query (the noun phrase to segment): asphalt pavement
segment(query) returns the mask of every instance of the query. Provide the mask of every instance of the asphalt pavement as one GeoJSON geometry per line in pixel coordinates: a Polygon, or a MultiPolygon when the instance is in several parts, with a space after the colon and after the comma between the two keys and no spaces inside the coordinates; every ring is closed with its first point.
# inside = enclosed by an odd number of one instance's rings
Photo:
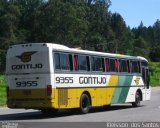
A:
{"type": "MultiPolygon", "coordinates": [[[[22,127],[32,127],[29,125],[37,124],[38,122],[39,126],[36,125],[38,128],[51,125],[52,126],[59,128],[64,126],[67,127],[71,128],[75,126],[76,124],[76,128],[81,127],[85,128],[85,126],[89,128],[100,127],[100,126],[104,127],[111,126],[105,123],[110,122],[160,122],[160,87],[155,87],[157,88],[152,88],[152,92],[151,99],[152,100],[148,101],[141,102],[141,107],[135,108],[133,108],[131,104],[123,104],[113,105],[110,107],[106,109],[107,108],[100,107],[92,108],[90,112],[87,114],[80,114],[76,112],[73,110],[61,110],[56,114],[51,115],[47,116],[42,114],[40,111],[36,110],[15,109],[4,108],[0,108],[0,120],[3,124],[0,125],[7,125],[4,123],[8,122],[12,122],[14,123],[9,125],[18,125],[22,127]],[[20,123],[24,122],[23,123],[22,125],[18,124],[14,124],[15,122],[20,123]]],[[[141,125],[136,124],[139,126],[141,125]]]]}

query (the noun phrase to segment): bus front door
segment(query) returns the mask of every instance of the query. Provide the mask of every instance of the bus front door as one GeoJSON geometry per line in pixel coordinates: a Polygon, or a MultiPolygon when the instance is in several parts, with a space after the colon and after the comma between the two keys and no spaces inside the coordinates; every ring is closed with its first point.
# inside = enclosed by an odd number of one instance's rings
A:
{"type": "Polygon", "coordinates": [[[149,85],[150,78],[149,71],[148,67],[142,67],[142,74],[143,80],[145,87],[145,100],[150,100],[150,97],[151,89],[149,85]]]}

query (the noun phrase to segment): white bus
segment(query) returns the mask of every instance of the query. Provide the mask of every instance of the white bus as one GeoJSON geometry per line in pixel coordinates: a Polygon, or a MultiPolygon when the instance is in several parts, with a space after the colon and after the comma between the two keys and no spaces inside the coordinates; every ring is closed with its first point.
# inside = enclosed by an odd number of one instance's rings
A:
{"type": "Polygon", "coordinates": [[[11,46],[8,50],[7,54],[6,65],[7,87],[7,104],[9,108],[39,109],[44,113],[48,113],[61,109],[79,108],[82,113],[88,113],[90,107],[97,106],[106,106],[111,104],[124,103],[132,103],[134,107],[140,106],[140,101],[150,100],[151,94],[151,89],[149,85],[149,76],[148,61],[142,57],[138,57],[116,54],[107,53],[83,50],[79,50],[61,45],[57,44],[45,43],[32,43],[28,44],[23,44],[11,46]]]}

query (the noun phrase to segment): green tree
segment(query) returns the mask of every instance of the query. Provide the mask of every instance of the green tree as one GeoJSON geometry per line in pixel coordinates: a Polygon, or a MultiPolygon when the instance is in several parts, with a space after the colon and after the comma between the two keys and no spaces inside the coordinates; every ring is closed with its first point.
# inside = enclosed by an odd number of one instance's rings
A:
{"type": "Polygon", "coordinates": [[[133,49],[133,55],[136,56],[142,56],[148,58],[149,50],[146,42],[142,37],[138,37],[138,38],[134,40],[133,49]]]}
{"type": "Polygon", "coordinates": [[[21,14],[19,8],[15,5],[13,5],[13,4],[9,2],[5,2],[3,5],[3,8],[1,8],[0,17],[0,38],[1,36],[0,40],[4,43],[1,43],[1,47],[3,47],[3,49],[7,49],[9,45],[10,45],[18,41],[17,35],[18,37],[18,32],[17,27],[18,29],[19,18],[21,14]]]}
{"type": "Polygon", "coordinates": [[[150,52],[149,56],[152,61],[156,62],[160,62],[160,46],[155,46],[157,47],[153,47],[150,52]]]}
{"type": "Polygon", "coordinates": [[[108,9],[110,5],[110,1],[106,0],[96,0],[91,2],[95,2],[94,3],[89,5],[90,9],[89,13],[88,14],[89,29],[87,39],[87,48],[90,49],[98,51],[104,51],[108,50],[108,43],[110,39],[111,39],[113,35],[110,25],[111,17],[109,11],[108,13],[108,9]]]}
{"type": "Polygon", "coordinates": [[[75,46],[83,46],[84,41],[88,28],[88,23],[86,19],[86,12],[88,8],[87,8],[86,4],[81,3],[79,4],[73,4],[69,2],[65,2],[57,0],[53,0],[55,1],[51,1],[45,5],[40,8],[34,15],[33,30],[33,34],[35,38],[35,41],[55,42],[67,45],[72,47],[75,46]]]}
{"type": "Polygon", "coordinates": [[[160,20],[158,20],[154,23],[153,28],[153,39],[151,43],[150,57],[152,61],[160,61],[160,20]]]}
{"type": "Polygon", "coordinates": [[[160,20],[159,19],[154,23],[153,27],[154,39],[155,44],[156,43],[160,42],[160,20]]]}
{"type": "Polygon", "coordinates": [[[128,48],[127,36],[126,36],[128,31],[126,26],[125,22],[120,14],[116,13],[113,13],[112,15],[111,24],[113,31],[115,34],[115,44],[113,45],[113,49],[114,48],[116,53],[121,53],[125,54],[126,53],[126,49],[128,48]]]}

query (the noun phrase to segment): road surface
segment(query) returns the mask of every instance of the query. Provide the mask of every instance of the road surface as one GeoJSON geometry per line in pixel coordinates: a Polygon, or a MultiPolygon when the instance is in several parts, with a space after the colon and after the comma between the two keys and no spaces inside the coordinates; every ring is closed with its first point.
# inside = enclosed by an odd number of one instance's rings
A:
{"type": "MultiPolygon", "coordinates": [[[[155,87],[157,88],[152,88],[152,93],[151,100],[149,101],[141,102],[141,107],[135,108],[133,108],[130,104],[120,105],[113,105],[107,109],[105,109],[101,107],[91,109],[90,113],[84,115],[75,113],[73,110],[62,110],[58,112],[58,113],[54,115],[48,116],[43,115],[40,111],[36,110],[15,109],[1,108],[0,109],[0,121],[17,122],[32,122],[30,123],[38,122],[41,124],[42,121],[44,125],[49,124],[44,122],[160,122],[160,87],[155,87]]],[[[90,127],[94,127],[95,123],[92,124],[90,127]]],[[[62,123],[57,123],[57,125],[61,124],[62,126],[62,123]]],[[[80,123],[83,128],[83,124],[80,123]]],[[[72,128],[71,126],[68,127],[72,128]]],[[[66,123],[63,124],[66,125],[66,123]]]]}

